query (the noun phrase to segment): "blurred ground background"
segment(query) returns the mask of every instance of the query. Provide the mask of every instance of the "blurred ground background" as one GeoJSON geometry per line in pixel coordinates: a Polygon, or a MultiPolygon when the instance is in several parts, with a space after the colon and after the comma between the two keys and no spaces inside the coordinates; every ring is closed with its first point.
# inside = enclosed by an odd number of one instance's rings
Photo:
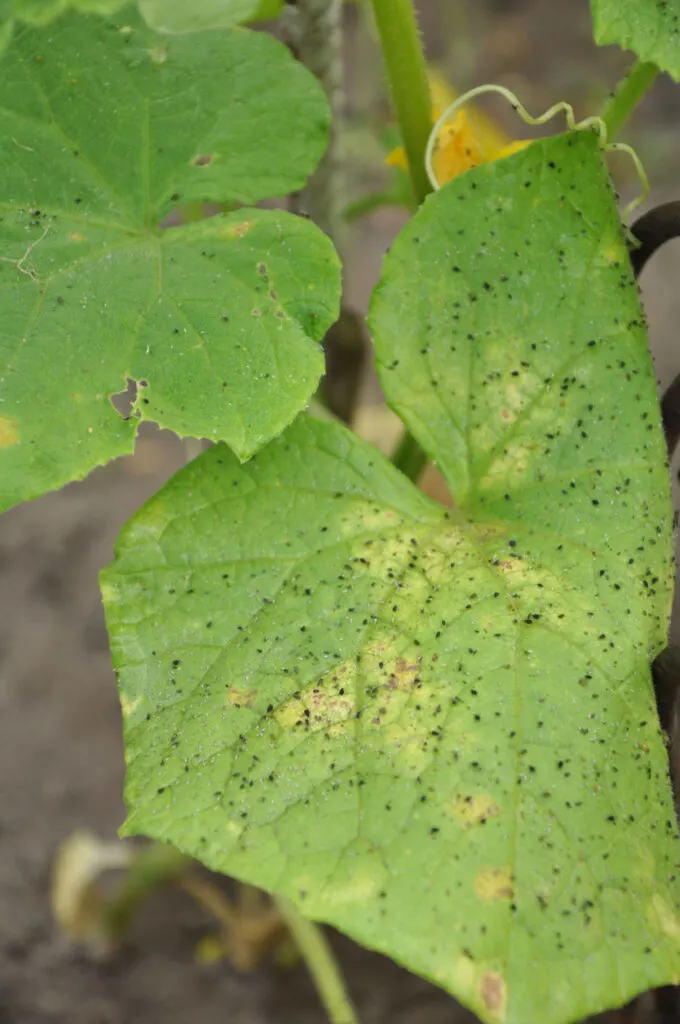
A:
{"type": "MultiPolygon", "coordinates": [[[[240,975],[224,965],[197,967],[193,957],[195,945],[212,924],[185,895],[167,890],[154,896],[136,922],[122,953],[110,962],[97,964],[67,946],[51,922],[48,899],[50,868],[58,843],[82,825],[111,839],[122,820],[123,758],[118,707],[97,583],[97,571],[111,558],[114,539],[125,519],[183,463],[184,448],[173,436],[145,429],[135,456],[92,474],[86,481],[7,513],[0,520],[0,1013],[0,1024],[239,1024],[320,1024],[325,1018],[303,966],[286,972],[264,965],[252,975],[240,975]]],[[[594,112],[630,60],[614,48],[599,50],[592,44],[588,0],[422,0],[420,6],[428,52],[460,90],[490,80],[509,86],[537,113],[561,98],[570,100],[581,115],[594,112]]],[[[382,959],[338,938],[337,945],[363,1024],[462,1024],[473,1019],[444,994],[382,959]]],[[[380,183],[382,154],[375,136],[386,116],[373,42],[362,32],[356,9],[347,9],[349,188],[355,196],[380,183]]],[[[624,138],[637,146],[652,180],[654,204],[679,195],[680,89],[662,78],[644,102],[624,138]]],[[[680,243],[667,246],[644,273],[643,288],[658,376],[663,386],[680,370],[676,328],[680,313],[680,243]]],[[[405,219],[401,211],[383,208],[356,226],[349,237],[347,284],[350,303],[364,312],[386,248],[405,219]]],[[[363,390],[364,402],[378,401],[377,386],[369,372],[363,390]]],[[[637,187],[629,176],[620,182],[624,193],[637,187]]]]}

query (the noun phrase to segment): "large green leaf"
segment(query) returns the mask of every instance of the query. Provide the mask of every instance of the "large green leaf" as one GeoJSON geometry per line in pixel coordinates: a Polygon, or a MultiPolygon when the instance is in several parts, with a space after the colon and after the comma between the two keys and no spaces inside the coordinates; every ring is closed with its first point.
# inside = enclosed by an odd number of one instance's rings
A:
{"type": "Polygon", "coordinates": [[[182,33],[204,29],[229,27],[259,19],[276,17],[283,5],[282,0],[192,0],[139,0],[140,11],[149,25],[158,31],[172,33],[182,33]]]}
{"type": "Polygon", "coordinates": [[[72,15],[44,31],[24,29],[0,62],[0,151],[4,197],[0,209],[0,508],[58,486],[132,447],[138,418],[123,422],[108,397],[125,389],[127,377],[143,382],[136,408],[138,415],[184,434],[224,440],[244,459],[282,430],[308,401],[324,368],[319,340],[337,315],[339,263],[327,238],[310,223],[278,211],[245,211],[162,232],[158,222],[179,202],[214,200],[249,202],[300,188],[325,145],[327,109],[319,84],[275,40],[264,34],[237,30],[168,38],[161,44],[144,28],[119,27],[72,15]]]}
{"type": "Polygon", "coordinates": [[[640,59],[656,63],[660,69],[669,72],[676,80],[680,80],[680,0],[591,0],[596,41],[601,45],[615,43],[626,49],[633,50],[640,59]]]}
{"type": "MultiPolygon", "coordinates": [[[[139,8],[149,26],[156,30],[174,33],[229,27],[248,22],[277,17],[283,5],[283,0],[194,0],[190,3],[185,0],[139,0],[139,8]]],[[[36,26],[46,25],[69,9],[109,16],[130,4],[130,0],[0,0],[0,52],[9,44],[15,24],[20,21],[36,26]]]]}
{"type": "Polygon", "coordinates": [[[10,44],[16,24],[23,22],[35,26],[44,26],[70,9],[107,16],[115,13],[130,2],[130,0],[0,0],[0,53],[10,44]]]}
{"type": "Polygon", "coordinates": [[[69,10],[78,10],[84,13],[94,13],[105,16],[111,15],[130,2],[130,0],[3,0],[0,4],[0,20],[13,19],[35,26],[45,26],[62,14],[69,10]]]}
{"type": "Polygon", "coordinates": [[[303,418],[244,467],[220,445],[180,473],[127,525],[102,584],[125,719],[128,820],[124,830],[170,841],[217,869],[289,896],[311,917],[332,923],[448,989],[487,1021],[537,1024],[570,1022],[676,978],[680,967],[679,860],[665,752],[655,711],[648,662],[664,643],[672,569],[670,502],[654,380],[641,313],[611,188],[594,136],[570,135],[534,144],[521,154],[463,175],[429,200],[393,245],[373,307],[372,324],[384,389],[424,446],[439,460],[457,502],[450,513],[421,495],[374,451],[339,426],[303,418]]]}

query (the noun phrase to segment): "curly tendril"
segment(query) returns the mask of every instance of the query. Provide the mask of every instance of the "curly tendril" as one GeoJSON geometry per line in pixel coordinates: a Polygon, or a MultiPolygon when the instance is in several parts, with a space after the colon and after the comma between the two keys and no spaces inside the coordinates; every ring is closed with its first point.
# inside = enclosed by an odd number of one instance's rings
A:
{"type": "Polygon", "coordinates": [[[590,116],[580,121],[576,120],[572,106],[565,101],[559,101],[542,114],[536,117],[531,115],[512,92],[503,86],[492,84],[485,84],[472,89],[457,98],[444,112],[435,124],[430,134],[425,156],[426,170],[430,183],[435,191],[442,187],[434,171],[433,158],[442,130],[447,122],[468,103],[480,95],[491,93],[498,93],[506,99],[525,124],[532,126],[544,125],[558,114],[563,113],[569,130],[574,131],[592,131],[598,135],[601,148],[606,152],[624,152],[631,158],[642,187],[641,193],[626,206],[623,212],[624,222],[643,203],[649,194],[649,182],[643,166],[635,150],[625,143],[610,143],[607,138],[607,128],[603,118],[596,116],[590,116]]]}

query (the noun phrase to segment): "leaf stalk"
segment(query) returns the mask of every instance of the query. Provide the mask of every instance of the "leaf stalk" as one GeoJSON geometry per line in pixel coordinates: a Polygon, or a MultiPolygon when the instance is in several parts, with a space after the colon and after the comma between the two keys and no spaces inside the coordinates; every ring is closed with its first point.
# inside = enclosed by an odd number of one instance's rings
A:
{"type": "MultiPolygon", "coordinates": [[[[409,174],[416,202],[420,205],[432,190],[425,167],[425,155],[432,124],[431,100],[425,60],[415,12],[412,0],[371,0],[384,58],[393,106],[397,117],[408,162],[409,174]]],[[[393,456],[393,463],[412,480],[416,480],[427,462],[427,457],[416,440],[407,431],[393,456]]]]}
{"type": "Polygon", "coordinates": [[[326,937],[319,926],[303,917],[289,900],[280,896],[274,896],[275,903],[301,954],[314,981],[331,1024],[359,1024],[357,1015],[352,1004],[339,968],[326,937]]]}
{"type": "Polygon", "coordinates": [[[654,64],[650,62],[638,61],[621,81],[607,101],[601,115],[606,126],[608,140],[614,139],[631,115],[653,83],[660,69],[654,64]]]}
{"type": "Polygon", "coordinates": [[[416,199],[420,205],[431,190],[425,169],[425,153],[432,125],[431,100],[424,55],[412,0],[371,0],[386,68],[392,102],[396,113],[409,166],[409,174],[416,199]]]}

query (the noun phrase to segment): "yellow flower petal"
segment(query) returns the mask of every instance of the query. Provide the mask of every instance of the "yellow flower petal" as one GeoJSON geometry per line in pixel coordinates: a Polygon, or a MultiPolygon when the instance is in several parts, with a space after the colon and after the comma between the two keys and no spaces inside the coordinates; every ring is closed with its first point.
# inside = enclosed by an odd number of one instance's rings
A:
{"type": "Polygon", "coordinates": [[[408,171],[408,162],[404,148],[400,146],[390,152],[386,158],[386,165],[408,171]]]}
{"type": "Polygon", "coordinates": [[[453,102],[457,99],[460,94],[448,81],[443,74],[436,69],[432,68],[427,71],[431,102],[433,107],[434,123],[453,102]]]}
{"type": "Polygon", "coordinates": [[[497,140],[484,131],[479,131],[476,112],[467,113],[465,109],[461,109],[440,131],[437,146],[433,155],[433,169],[439,184],[444,184],[463,172],[484,163],[493,162],[520,151],[529,145],[529,140],[518,140],[499,145],[497,140]]]}
{"type": "Polygon", "coordinates": [[[517,140],[504,147],[499,154],[499,158],[510,156],[517,152],[521,151],[529,145],[531,140],[517,140]]]}
{"type": "MultiPolygon", "coordinates": [[[[509,156],[529,146],[529,140],[512,141],[496,123],[493,119],[469,104],[460,110],[439,129],[437,143],[433,156],[433,169],[438,182],[443,184],[471,168],[509,156]]],[[[428,75],[433,108],[432,115],[434,124],[459,94],[437,71],[430,71],[428,75]]],[[[390,153],[386,159],[387,165],[408,171],[408,161],[403,147],[399,147],[390,153]]]]}
{"type": "Polygon", "coordinates": [[[438,137],[437,145],[433,155],[433,169],[438,182],[442,184],[462,173],[489,160],[485,147],[477,134],[473,131],[467,112],[462,108],[456,113],[455,117],[441,128],[438,137]]]}

